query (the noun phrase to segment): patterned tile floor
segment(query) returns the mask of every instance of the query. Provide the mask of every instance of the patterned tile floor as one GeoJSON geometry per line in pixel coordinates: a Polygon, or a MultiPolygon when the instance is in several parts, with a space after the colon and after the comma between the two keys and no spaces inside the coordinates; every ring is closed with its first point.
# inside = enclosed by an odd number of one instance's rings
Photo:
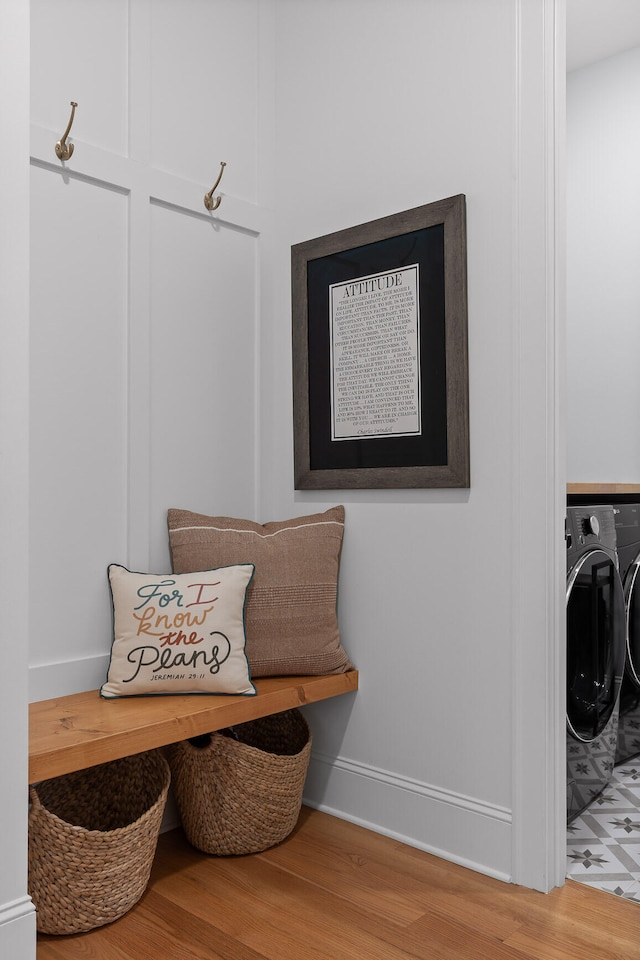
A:
{"type": "Polygon", "coordinates": [[[570,879],[590,885],[612,894],[640,903],[640,757],[636,757],[614,769],[611,783],[567,829],[567,875],[570,879]]]}

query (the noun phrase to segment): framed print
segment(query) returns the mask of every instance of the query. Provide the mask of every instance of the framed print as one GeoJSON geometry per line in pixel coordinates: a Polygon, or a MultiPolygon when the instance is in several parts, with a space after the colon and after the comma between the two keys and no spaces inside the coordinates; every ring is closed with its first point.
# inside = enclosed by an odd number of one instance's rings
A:
{"type": "Polygon", "coordinates": [[[469,487],[469,446],[465,196],[459,195],[292,246],[294,464],[296,489],[469,487]]]}

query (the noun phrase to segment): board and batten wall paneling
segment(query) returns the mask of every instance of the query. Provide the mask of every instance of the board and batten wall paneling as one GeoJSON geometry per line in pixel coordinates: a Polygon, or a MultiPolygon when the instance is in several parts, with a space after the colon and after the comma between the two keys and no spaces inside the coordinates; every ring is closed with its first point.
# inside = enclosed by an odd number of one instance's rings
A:
{"type": "Polygon", "coordinates": [[[33,165],[31,185],[31,256],[33,281],[31,299],[31,470],[30,583],[32,591],[30,655],[32,663],[47,664],[58,643],[64,643],[65,658],[78,660],[103,653],[109,642],[111,614],[106,581],[105,563],[126,557],[126,404],[127,198],[122,192],[33,165]]]}
{"type": "Polygon", "coordinates": [[[55,4],[35,0],[32,5],[32,226],[31,283],[33,298],[31,373],[31,579],[30,700],[99,687],[108,665],[111,634],[111,610],[106,567],[112,562],[163,574],[169,570],[166,512],[170,506],[254,516],[256,503],[257,311],[262,235],[270,215],[257,206],[259,2],[152,2],[148,0],[55,0],[55,4]],[[70,138],[75,152],[63,165],[53,151],[68,122],[71,98],[78,103],[70,138]],[[202,203],[224,160],[229,164],[219,188],[222,205],[210,214],[202,203]],[[216,56],[211,50],[212,37],[221,42],[216,56]]]}
{"type": "Polygon", "coordinates": [[[151,564],[154,569],[170,569],[165,517],[167,506],[242,517],[253,499],[254,481],[255,310],[256,236],[223,223],[214,226],[206,216],[187,216],[175,208],[153,203],[151,219],[151,316],[150,349],[152,412],[150,489],[151,523],[151,564]]]}
{"type": "MultiPolygon", "coordinates": [[[[77,101],[78,107],[71,136],[91,145],[122,156],[127,156],[128,47],[129,43],[128,14],[129,3],[125,0],[30,0],[32,73],[31,80],[31,123],[57,131],[54,142],[63,134],[70,114],[70,101],[77,101]]],[[[69,164],[75,166],[79,156],[69,164]]]]}
{"type": "Polygon", "coordinates": [[[259,0],[217,0],[210,4],[197,0],[178,3],[153,3],[151,7],[151,42],[150,60],[152,87],[150,107],[152,165],[173,175],[195,181],[214,182],[221,160],[227,163],[220,189],[252,203],[257,202],[258,127],[259,59],[259,0]]]}

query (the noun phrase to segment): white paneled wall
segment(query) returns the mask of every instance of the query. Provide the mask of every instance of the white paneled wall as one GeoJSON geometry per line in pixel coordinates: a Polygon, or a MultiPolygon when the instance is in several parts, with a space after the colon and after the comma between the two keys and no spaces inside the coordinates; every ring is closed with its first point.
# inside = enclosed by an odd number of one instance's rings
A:
{"type": "Polygon", "coordinates": [[[32,664],[49,664],[63,646],[66,659],[80,659],[104,652],[109,632],[110,607],[105,593],[102,557],[126,555],[126,470],[127,198],[122,192],[33,165],[31,193],[32,280],[31,315],[31,473],[30,582],[34,590],[31,623],[30,656],[32,664]],[[70,602],[75,615],[69,616],[70,602]]]}
{"type": "Polygon", "coordinates": [[[225,224],[215,226],[205,217],[190,217],[173,207],[153,204],[151,220],[151,313],[154,318],[150,340],[152,419],[156,426],[151,437],[150,503],[153,519],[151,531],[151,563],[154,568],[169,569],[166,525],[156,522],[168,505],[241,516],[253,510],[255,459],[254,399],[256,386],[255,347],[256,334],[255,305],[257,242],[254,234],[225,224]]]}
{"type": "Polygon", "coordinates": [[[561,19],[562,0],[113,0],[32,0],[32,261],[31,452],[30,690],[32,700],[101,684],[108,660],[110,622],[106,567],[112,561],[159,572],[167,565],[166,511],[169,506],[275,520],[345,502],[348,515],[338,609],[348,650],[362,672],[359,695],[313,713],[316,754],[308,788],[309,801],[492,874],[547,889],[562,877],[553,834],[560,821],[558,650],[562,576],[556,373],[554,79],[555,18],[561,19]],[[290,244],[456,193],[466,193],[468,217],[472,484],[470,491],[331,491],[321,496],[293,491],[291,417],[290,244]],[[52,151],[68,120],[70,99],[77,101],[73,157],[62,166],[52,151]],[[220,209],[209,214],[202,203],[225,160],[220,209]],[[523,537],[523,516],[539,519],[523,537]]]}
{"type": "Polygon", "coordinates": [[[361,685],[353,703],[313,709],[315,755],[309,801],[487,872],[547,889],[562,877],[564,768],[563,764],[560,649],[564,492],[558,448],[561,441],[556,413],[559,281],[563,270],[556,262],[556,128],[562,107],[561,89],[554,86],[556,30],[561,29],[562,5],[551,0],[304,0],[277,0],[277,219],[276,308],[272,324],[264,324],[263,394],[275,411],[260,433],[272,455],[262,474],[263,511],[276,519],[344,502],[346,519],[338,611],[347,651],[361,671],[361,685]],[[280,427],[290,416],[290,245],[458,193],[467,200],[471,485],[469,490],[367,490],[293,491],[291,435],[280,427]]]}
{"type": "Polygon", "coordinates": [[[32,0],[31,486],[30,582],[33,613],[30,641],[30,688],[32,700],[100,685],[104,678],[110,645],[111,613],[106,571],[110,561],[163,573],[169,569],[165,512],[169,506],[253,516],[256,502],[257,313],[261,234],[268,219],[257,205],[259,22],[257,0],[182,3],[114,0],[32,0]],[[72,98],[78,105],[70,137],[75,153],[64,164],[55,157],[54,144],[66,128],[72,98]],[[217,177],[222,159],[228,164],[218,190],[223,202],[212,214],[202,201],[217,177]]]}
{"type": "MultiPolygon", "coordinates": [[[[127,156],[128,104],[128,47],[129,33],[127,0],[53,0],[31,0],[31,119],[33,124],[55,130],[54,144],[64,131],[70,111],[69,102],[73,100],[79,103],[75,136],[83,142],[121,156],[127,156]]],[[[79,156],[69,166],[80,170],[79,156]]]]}
{"type": "Polygon", "coordinates": [[[151,158],[153,166],[196,182],[208,180],[220,161],[228,163],[223,188],[235,196],[252,203],[257,203],[258,126],[259,54],[259,0],[215,0],[211,2],[192,0],[178,5],[171,0],[152,3],[150,62],[152,90],[151,105],[151,158]]]}

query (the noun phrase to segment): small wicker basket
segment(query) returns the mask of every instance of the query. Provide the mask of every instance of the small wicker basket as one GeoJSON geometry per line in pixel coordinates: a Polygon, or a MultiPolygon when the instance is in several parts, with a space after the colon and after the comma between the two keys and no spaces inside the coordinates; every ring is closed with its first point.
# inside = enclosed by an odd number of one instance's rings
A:
{"type": "Polygon", "coordinates": [[[234,855],[256,853],[284,840],[296,826],[302,802],[302,793],[311,753],[311,735],[306,721],[300,711],[294,709],[235,726],[228,730],[173,744],[169,753],[174,791],[185,834],[190,843],[203,852],[219,855],[234,855]]]}
{"type": "Polygon", "coordinates": [[[38,783],[30,787],[31,806],[29,814],[29,892],[36,907],[36,924],[39,932],[50,934],[68,934],[86,931],[118,919],[140,899],[148,882],[170,783],[170,769],[161,751],[153,750],[38,783]]]}

